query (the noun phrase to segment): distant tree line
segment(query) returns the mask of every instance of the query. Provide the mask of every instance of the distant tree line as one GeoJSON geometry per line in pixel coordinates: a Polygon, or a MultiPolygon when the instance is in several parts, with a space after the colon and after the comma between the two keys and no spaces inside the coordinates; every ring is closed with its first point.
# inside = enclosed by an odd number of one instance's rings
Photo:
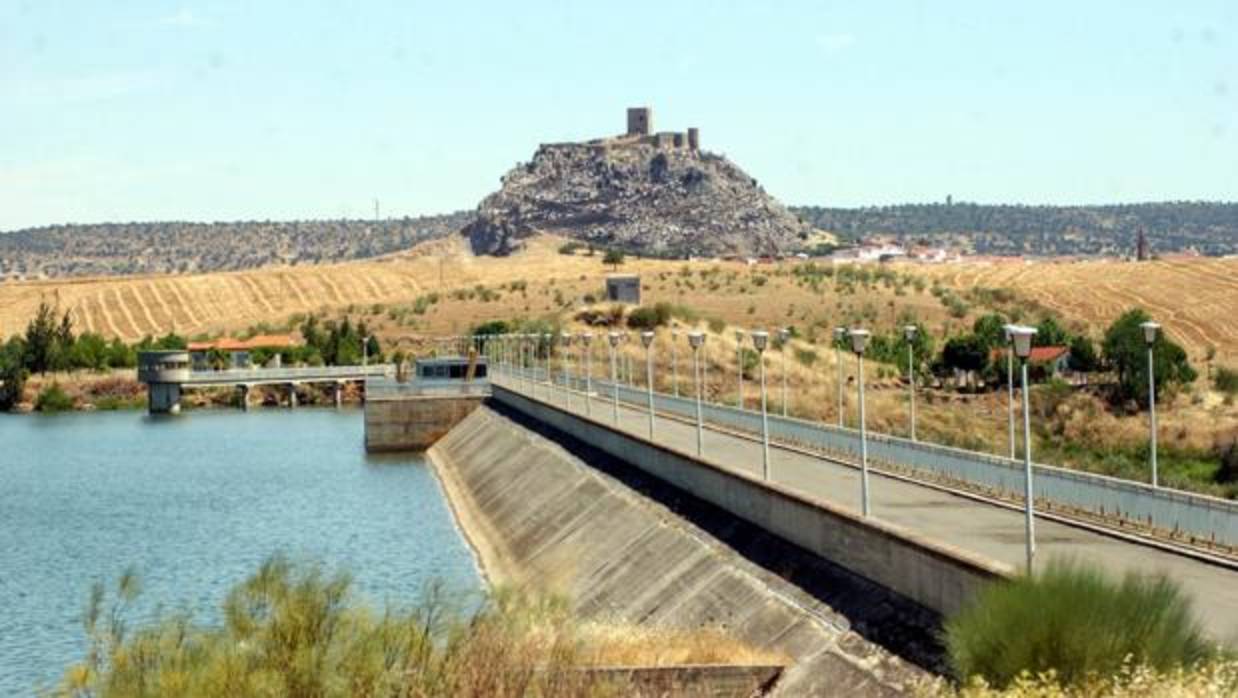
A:
{"type": "Polygon", "coordinates": [[[244,269],[273,264],[304,264],[366,258],[403,250],[426,240],[443,237],[460,230],[473,214],[460,212],[436,216],[374,220],[253,221],[201,223],[174,221],[81,225],[71,224],[31,228],[0,234],[0,276],[54,277],[146,273],[201,272],[244,269]]]}
{"type": "Polygon", "coordinates": [[[1144,230],[1154,253],[1193,249],[1204,255],[1238,254],[1238,203],[1174,202],[1097,206],[984,205],[961,202],[914,204],[849,209],[809,206],[790,209],[815,227],[834,233],[846,240],[856,241],[871,236],[892,236],[906,244],[963,246],[982,254],[1022,254],[1053,255],[1104,254],[1108,255],[1133,254],[1139,230],[1144,230]]]}

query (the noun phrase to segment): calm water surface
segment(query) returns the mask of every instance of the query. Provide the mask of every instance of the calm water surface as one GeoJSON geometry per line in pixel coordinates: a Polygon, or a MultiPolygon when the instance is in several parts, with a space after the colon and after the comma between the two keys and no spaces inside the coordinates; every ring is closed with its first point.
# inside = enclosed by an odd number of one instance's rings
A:
{"type": "Polygon", "coordinates": [[[426,582],[440,580],[465,594],[481,585],[471,554],[460,537],[433,474],[417,455],[369,457],[364,453],[362,414],[357,410],[302,409],[198,412],[177,418],[154,419],[135,412],[0,417],[0,695],[26,695],[55,681],[66,664],[80,658],[84,644],[80,618],[90,586],[96,579],[111,583],[128,565],[137,568],[144,588],[137,613],[149,613],[155,605],[193,610],[197,618],[210,620],[227,589],[275,551],[352,570],[358,591],[373,604],[412,602],[426,582]]]}

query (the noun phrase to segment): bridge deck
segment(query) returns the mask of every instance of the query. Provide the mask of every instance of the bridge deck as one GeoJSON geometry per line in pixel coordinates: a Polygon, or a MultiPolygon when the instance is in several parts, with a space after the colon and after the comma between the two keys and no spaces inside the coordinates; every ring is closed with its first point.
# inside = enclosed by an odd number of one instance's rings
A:
{"type": "MultiPolygon", "coordinates": [[[[1238,574],[1233,569],[1122,538],[1038,517],[1036,522],[1037,560],[1041,562],[1054,557],[1070,557],[1095,563],[1119,574],[1129,571],[1162,572],[1181,583],[1195,601],[1195,612],[1209,633],[1219,639],[1238,640],[1238,574]]],[[[870,503],[872,516],[954,546],[1018,567],[1024,564],[1024,513],[974,498],[870,471],[870,503]]],[[[818,501],[823,500],[857,511],[860,507],[860,473],[854,466],[771,444],[771,479],[818,501]]],[[[762,449],[758,439],[707,427],[704,442],[704,459],[714,466],[761,477],[762,449]]],[[[497,375],[491,379],[498,385],[547,402],[559,407],[584,415],[585,395],[558,387],[550,392],[543,383],[530,393],[527,382],[497,375]]],[[[678,420],[659,418],[656,423],[656,442],[692,455],[696,450],[696,426],[678,420]]],[[[644,438],[648,432],[648,412],[621,403],[618,429],[644,438]]],[[[613,409],[609,394],[592,397],[592,419],[611,424],[613,409]]]]}
{"type": "Polygon", "coordinates": [[[198,387],[228,385],[251,385],[352,381],[388,376],[393,370],[393,366],[378,364],[367,366],[337,366],[315,367],[273,368],[211,371],[193,371],[189,379],[180,383],[184,387],[198,387]]]}

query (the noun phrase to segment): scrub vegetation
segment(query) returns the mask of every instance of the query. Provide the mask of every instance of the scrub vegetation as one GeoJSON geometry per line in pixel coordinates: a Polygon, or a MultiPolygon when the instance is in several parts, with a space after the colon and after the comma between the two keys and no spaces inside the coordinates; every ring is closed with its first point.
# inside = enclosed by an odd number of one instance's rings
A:
{"type": "Polygon", "coordinates": [[[125,615],[141,589],[136,574],[124,573],[110,593],[100,584],[93,588],[83,620],[89,643],[84,660],[67,668],[55,696],[122,698],[144,696],[332,698],[338,696],[476,697],[652,695],[620,678],[586,671],[588,667],[742,663],[755,664],[785,663],[782,657],[754,650],[713,629],[690,632],[646,630],[573,621],[565,602],[503,590],[480,600],[453,599],[433,585],[412,608],[369,609],[355,597],[349,575],[273,557],[229,592],[220,609],[221,624],[203,626],[182,613],[131,626],[125,615]]]}

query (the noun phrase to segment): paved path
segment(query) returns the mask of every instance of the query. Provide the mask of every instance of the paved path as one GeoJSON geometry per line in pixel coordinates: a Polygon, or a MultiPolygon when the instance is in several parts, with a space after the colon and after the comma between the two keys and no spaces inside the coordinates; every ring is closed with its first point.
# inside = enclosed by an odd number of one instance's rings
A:
{"type": "MultiPolygon", "coordinates": [[[[1238,643],[1238,572],[1167,551],[1038,517],[1036,521],[1037,562],[1054,557],[1071,557],[1098,564],[1119,574],[1132,570],[1167,573],[1193,596],[1197,615],[1213,637],[1238,643]]],[[[1025,520],[1022,512],[883,475],[870,471],[870,516],[1022,569],[1025,562],[1025,520]]],[[[771,444],[770,472],[773,481],[814,498],[860,511],[860,474],[858,468],[771,444]]],[[[762,450],[760,441],[710,429],[708,424],[704,436],[704,460],[717,467],[761,477],[762,450]]],[[[656,419],[655,442],[693,455],[696,451],[696,426],[669,418],[656,419]]],[[[619,429],[644,437],[648,437],[648,412],[620,404],[619,429]]],[[[550,403],[583,414],[585,410],[583,394],[556,388],[550,392],[550,403]]],[[[591,402],[592,418],[613,424],[613,406],[609,395],[594,395],[591,402]]],[[[528,394],[527,383],[496,376],[495,383],[528,394]]],[[[548,388],[544,383],[534,389],[534,397],[547,400],[548,388]]]]}

